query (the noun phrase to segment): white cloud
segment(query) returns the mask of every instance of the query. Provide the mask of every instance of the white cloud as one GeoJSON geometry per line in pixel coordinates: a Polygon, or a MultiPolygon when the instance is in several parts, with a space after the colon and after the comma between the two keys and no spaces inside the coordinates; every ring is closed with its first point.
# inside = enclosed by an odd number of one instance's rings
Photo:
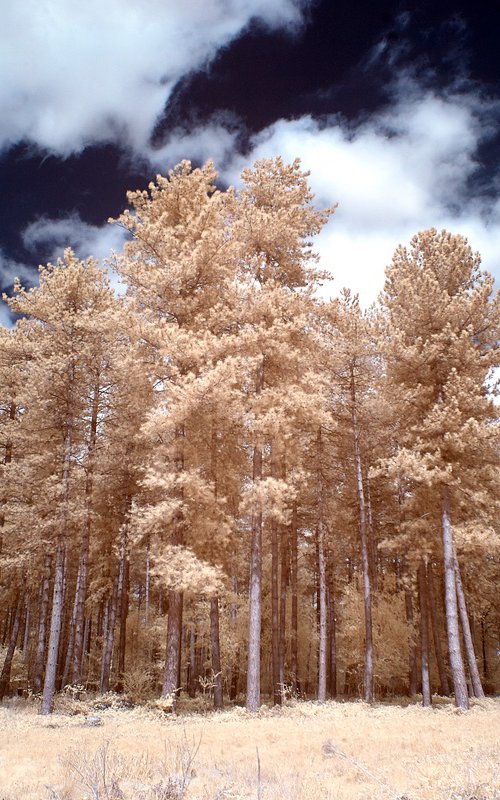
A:
{"type": "Polygon", "coordinates": [[[189,131],[183,128],[176,128],[169,135],[168,139],[162,147],[157,149],[150,149],[148,159],[153,166],[164,171],[166,164],[176,164],[187,157],[194,161],[204,161],[208,159],[212,159],[220,172],[233,160],[239,132],[237,126],[233,125],[229,128],[223,119],[218,120],[216,114],[208,124],[198,126],[189,131]]]}
{"type": "Polygon", "coordinates": [[[32,284],[34,280],[34,276],[32,267],[23,263],[17,261],[9,257],[0,249],[0,286],[6,287],[12,285],[14,282],[15,278],[19,278],[23,284],[32,284]]]}
{"type": "Polygon", "coordinates": [[[127,233],[117,225],[94,226],[81,220],[77,214],[73,214],[58,220],[42,217],[31,223],[25,228],[22,235],[23,243],[27,249],[36,253],[37,248],[51,248],[50,258],[52,261],[62,256],[63,250],[70,246],[81,259],[91,256],[100,261],[108,257],[112,250],[121,251],[127,233]]]}
{"type": "MultiPolygon", "coordinates": [[[[478,145],[491,134],[491,120],[499,109],[471,94],[439,96],[400,79],[391,107],[355,125],[348,125],[340,118],[318,121],[308,116],[294,120],[281,120],[255,137],[251,144],[251,151],[243,157],[237,151],[237,129],[225,127],[223,118],[214,118],[208,125],[173,136],[157,154],[158,165],[188,157],[201,159],[213,158],[224,179],[238,185],[240,170],[258,158],[282,155],[288,162],[300,156],[304,168],[311,171],[310,180],[318,206],[328,206],[338,202],[340,207],[315,243],[323,266],[333,272],[335,284],[324,287],[324,294],[336,294],[345,286],[358,293],[364,305],[374,301],[383,287],[384,271],[398,243],[407,243],[415,232],[432,226],[468,236],[472,249],[481,251],[484,268],[500,279],[500,201],[495,203],[471,192],[470,182],[477,170],[478,145]]],[[[99,259],[107,257],[112,249],[120,251],[125,233],[116,226],[93,227],[74,215],[63,220],[39,219],[24,231],[24,243],[33,249],[49,243],[56,258],[70,244],[81,258],[92,254],[99,259]]],[[[500,176],[491,174],[492,186],[500,176]]]]}
{"type": "MultiPolygon", "coordinates": [[[[5,289],[9,288],[13,285],[16,278],[19,278],[21,282],[24,286],[33,286],[37,279],[37,273],[33,271],[32,267],[23,263],[17,261],[9,257],[0,249],[0,286],[5,289]]],[[[0,326],[8,327],[12,327],[12,319],[10,315],[8,307],[2,297],[2,292],[0,292],[0,326]]]]}
{"type": "MultiPolygon", "coordinates": [[[[76,213],[62,219],[56,220],[43,217],[29,224],[25,229],[22,236],[25,247],[35,253],[40,248],[45,252],[50,249],[49,260],[53,262],[62,256],[65,248],[71,247],[81,260],[91,256],[100,262],[110,257],[113,252],[120,253],[127,236],[126,230],[117,225],[106,224],[102,226],[94,226],[81,220],[76,213]]],[[[123,287],[114,271],[108,265],[108,269],[112,286],[119,292],[123,291],[123,287]]]]}
{"type": "Polygon", "coordinates": [[[18,0],[6,4],[2,12],[2,32],[0,36],[0,149],[21,140],[27,140],[52,152],[62,155],[78,152],[91,143],[115,141],[145,155],[148,151],[150,135],[176,83],[192,71],[205,67],[221,48],[228,45],[254,20],[272,29],[294,29],[301,23],[303,10],[310,0],[176,0],[49,0],[41,4],[38,0],[18,0]]]}
{"type": "Polygon", "coordinates": [[[483,267],[500,278],[500,202],[495,207],[472,194],[468,182],[476,170],[477,149],[482,137],[489,135],[489,118],[493,107],[472,95],[441,97],[429,92],[419,92],[413,83],[401,81],[393,105],[382,113],[376,114],[354,127],[337,118],[321,123],[309,117],[279,121],[255,137],[251,151],[244,159],[236,155],[225,175],[236,183],[242,166],[258,158],[282,155],[288,162],[300,156],[304,168],[311,171],[310,181],[318,206],[339,205],[334,217],[315,242],[323,265],[335,275],[334,287],[325,289],[336,294],[345,285],[360,294],[362,302],[371,303],[383,287],[384,271],[398,243],[405,243],[418,231],[429,227],[444,228],[468,237],[472,248],[483,255],[483,267]]]}
{"type": "MultiPolygon", "coordinates": [[[[29,224],[23,232],[22,237],[25,247],[34,254],[33,264],[24,264],[9,258],[0,250],[0,284],[6,287],[14,283],[14,279],[18,276],[23,286],[28,287],[38,284],[38,273],[34,267],[39,262],[48,260],[53,263],[63,256],[64,249],[71,247],[80,259],[92,257],[100,262],[107,269],[112,286],[118,294],[125,292],[125,288],[110,265],[105,263],[105,259],[109,259],[113,252],[121,253],[128,233],[118,225],[94,226],[85,222],[75,213],[57,221],[44,216],[29,224]],[[44,253],[43,259],[36,253],[44,253]],[[44,258],[48,252],[48,259],[44,258]]],[[[12,323],[7,306],[0,298],[0,325],[10,327],[12,323]]]]}

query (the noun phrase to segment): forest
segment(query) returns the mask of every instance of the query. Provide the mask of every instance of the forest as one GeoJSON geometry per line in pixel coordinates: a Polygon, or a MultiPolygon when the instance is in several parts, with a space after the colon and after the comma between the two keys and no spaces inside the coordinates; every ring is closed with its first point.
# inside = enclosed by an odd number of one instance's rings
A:
{"type": "Polygon", "coordinates": [[[312,241],[336,210],[318,210],[299,160],[264,159],[242,172],[241,189],[219,189],[212,162],[194,169],[187,160],[143,190],[128,193],[128,209],[111,222],[127,230],[126,246],[103,267],[66,249],[63,259],[39,268],[39,286],[24,289],[18,281],[7,301],[18,322],[0,330],[0,698],[21,694],[37,697],[42,714],[51,714],[59,691],[115,692],[139,703],[155,699],[174,712],[180,696],[208,696],[215,709],[239,702],[255,713],[263,702],[279,705],[291,697],[313,699],[411,697],[429,707],[435,695],[452,697],[459,708],[500,688],[499,430],[494,371],[500,366],[500,297],[463,236],[433,229],[421,231],[405,246],[396,247],[378,302],[366,311],[346,288],[333,300],[322,299],[321,286],[332,277],[314,253],[312,241]],[[127,290],[118,295],[110,285],[110,268],[127,290]]]}

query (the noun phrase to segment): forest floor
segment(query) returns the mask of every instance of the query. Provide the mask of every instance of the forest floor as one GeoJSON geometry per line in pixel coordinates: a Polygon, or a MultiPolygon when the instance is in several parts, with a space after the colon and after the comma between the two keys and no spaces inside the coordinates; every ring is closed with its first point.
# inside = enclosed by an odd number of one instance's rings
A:
{"type": "Polygon", "coordinates": [[[500,797],[500,698],[475,701],[469,713],[458,712],[449,701],[439,700],[431,711],[415,705],[376,704],[370,707],[361,702],[295,703],[281,709],[264,708],[255,716],[238,707],[219,713],[164,715],[157,708],[109,708],[96,711],[74,700],[49,717],[39,716],[33,703],[10,701],[0,706],[0,800],[198,800],[371,800],[389,798],[396,800],[492,800],[500,797]],[[91,727],[88,713],[99,715],[101,725],[91,727]]]}

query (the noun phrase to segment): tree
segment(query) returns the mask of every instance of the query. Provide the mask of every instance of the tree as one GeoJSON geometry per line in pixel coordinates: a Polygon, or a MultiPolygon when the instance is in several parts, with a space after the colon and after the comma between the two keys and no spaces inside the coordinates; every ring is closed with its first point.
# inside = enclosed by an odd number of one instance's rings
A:
{"type": "Polygon", "coordinates": [[[390,471],[407,475],[416,484],[424,485],[441,507],[447,634],[456,705],[467,708],[468,700],[464,667],[460,647],[454,543],[452,518],[473,520],[492,511],[494,504],[492,492],[498,473],[498,431],[494,423],[497,413],[487,387],[491,370],[499,364],[500,349],[498,344],[499,296],[492,297],[493,279],[479,269],[480,258],[472,253],[464,237],[430,229],[414,236],[409,250],[400,246],[395,252],[381,299],[383,314],[383,347],[387,362],[387,381],[399,395],[398,414],[401,422],[398,433],[397,451],[389,461],[390,471]]]}
{"type": "MultiPolygon", "coordinates": [[[[135,521],[145,534],[158,536],[165,545],[196,548],[203,540],[202,532],[192,524],[197,502],[202,494],[218,506],[210,481],[209,469],[204,470],[195,457],[200,439],[200,409],[206,407],[205,396],[226,380],[229,389],[232,366],[223,361],[228,348],[219,342],[227,334],[228,308],[235,291],[235,268],[238,249],[231,236],[227,200],[231,193],[220,193],[215,187],[216,174],[211,162],[194,171],[186,160],[166,177],[158,176],[147,192],[129,193],[128,198],[135,212],[124,211],[118,221],[133,236],[115,267],[129,285],[128,292],[133,301],[141,336],[148,354],[149,368],[155,387],[154,407],[144,430],[149,446],[146,481],[150,491],[149,506],[135,521]]],[[[183,592],[171,587],[168,592],[168,623],[165,667],[162,695],[175,701],[179,686],[183,603],[183,592]]],[[[220,536],[225,536],[227,525],[219,529],[220,536]]]]}
{"type": "MultiPolygon", "coordinates": [[[[243,188],[235,197],[233,208],[235,238],[243,244],[240,272],[245,287],[243,321],[240,338],[252,369],[248,377],[249,397],[246,413],[252,436],[251,441],[252,464],[251,479],[255,499],[251,511],[247,693],[247,710],[257,711],[260,705],[260,666],[262,591],[262,545],[264,512],[274,515],[272,502],[265,508],[266,485],[273,486],[264,473],[265,447],[277,450],[291,433],[298,418],[303,418],[306,408],[317,408],[311,389],[316,384],[307,366],[308,334],[311,293],[320,277],[308,239],[322,229],[333,209],[317,212],[312,205],[313,197],[307,183],[308,173],[301,172],[299,160],[286,166],[281,158],[258,161],[252,170],[242,171],[243,188]]],[[[282,502],[278,493],[274,495],[276,505],[282,502]]],[[[286,482],[280,489],[286,494],[286,482]]]]}
{"type": "MultiPolygon", "coordinates": [[[[24,338],[29,358],[24,395],[25,410],[21,427],[31,443],[24,450],[22,465],[25,481],[30,481],[29,504],[36,507],[40,501],[46,509],[37,508],[45,524],[38,523],[39,540],[46,545],[54,563],[54,581],[43,694],[42,713],[47,714],[52,710],[64,613],[64,586],[70,552],[85,515],[78,492],[82,454],[86,440],[90,442],[86,452],[88,457],[94,445],[92,427],[96,422],[88,406],[94,391],[94,370],[104,357],[102,337],[103,326],[109,327],[116,301],[103,273],[91,259],[81,263],[68,248],[62,261],[40,268],[40,286],[25,291],[17,281],[14,288],[15,296],[8,301],[13,311],[25,316],[18,322],[18,335],[24,338]],[[89,438],[87,431],[89,416],[91,430],[89,438]]],[[[83,523],[82,547],[88,551],[87,521],[83,523]]],[[[86,588],[80,559],[80,586],[86,588]]],[[[79,598],[76,607],[84,600],[79,598]]]]}

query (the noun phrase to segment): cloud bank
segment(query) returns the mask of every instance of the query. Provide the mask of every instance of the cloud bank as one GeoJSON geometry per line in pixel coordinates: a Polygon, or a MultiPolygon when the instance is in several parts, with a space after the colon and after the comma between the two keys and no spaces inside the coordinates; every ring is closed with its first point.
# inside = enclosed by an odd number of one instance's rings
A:
{"type": "Polygon", "coordinates": [[[335,283],[325,290],[337,294],[345,285],[358,293],[365,304],[374,301],[383,286],[384,272],[398,243],[407,243],[414,233],[429,227],[443,228],[467,236],[473,250],[479,250],[483,259],[483,267],[500,279],[500,201],[491,199],[500,173],[489,175],[489,186],[475,189],[474,181],[479,169],[478,158],[480,145],[494,134],[500,104],[482,99],[476,94],[445,95],[422,90],[411,79],[398,82],[391,106],[355,125],[349,125],[340,118],[317,120],[307,116],[294,120],[281,120],[257,135],[244,159],[236,155],[226,172],[226,177],[236,183],[242,166],[257,159],[281,154],[288,162],[300,156],[304,168],[311,171],[310,181],[319,206],[327,206],[337,202],[339,206],[332,220],[315,242],[323,264],[334,273],[335,283]]]}
{"type": "MultiPolygon", "coordinates": [[[[431,226],[466,235],[473,249],[481,251],[484,267],[500,279],[500,202],[498,198],[500,167],[486,177],[480,163],[481,147],[497,134],[500,106],[462,78],[455,88],[429,90],[429,76],[416,77],[416,69],[404,69],[383,39],[368,58],[366,67],[375,69],[382,53],[396,78],[387,88],[392,101],[382,110],[352,124],[339,116],[318,119],[310,116],[279,120],[252,139],[243,157],[238,150],[242,139],[238,121],[221,110],[200,126],[172,131],[159,149],[153,149],[149,138],[177,82],[191,71],[206,67],[220,49],[229,44],[254,20],[272,29],[297,29],[311,0],[191,0],[180,5],[176,0],[146,0],[141,4],[125,0],[50,0],[42,5],[31,0],[10,3],[3,16],[3,45],[0,49],[0,104],[4,147],[22,139],[62,156],[81,151],[87,144],[112,141],[130,154],[140,156],[161,172],[184,158],[215,161],[225,182],[238,184],[240,170],[258,158],[279,155],[290,161],[298,156],[311,174],[310,180],[319,207],[339,203],[337,213],[315,243],[324,266],[332,271],[336,281],[324,291],[335,295],[344,285],[359,293],[364,305],[373,301],[383,286],[384,269],[398,243],[406,243],[415,232],[431,226]]],[[[120,250],[125,238],[118,227],[88,225],[75,214],[59,220],[39,219],[24,229],[23,242],[37,260],[57,257],[65,246],[71,245],[80,257],[106,258],[112,249],[120,250]]],[[[16,264],[0,265],[10,276],[16,264]]],[[[29,268],[17,265],[27,277],[29,268]]]]}
{"type": "Polygon", "coordinates": [[[0,55],[0,109],[1,127],[0,150],[19,141],[28,141],[47,151],[64,156],[79,152],[91,143],[114,142],[145,155],[149,152],[149,138],[177,82],[192,71],[206,67],[219,50],[237,38],[253,20],[270,29],[297,29],[309,0],[163,0],[51,0],[41,3],[36,0],[17,0],[6,4],[3,10],[0,55]]]}
{"type": "MultiPolygon", "coordinates": [[[[320,120],[307,116],[293,120],[280,120],[254,137],[245,156],[239,154],[237,130],[216,120],[189,132],[177,131],[161,149],[162,163],[175,163],[183,158],[214,159],[224,180],[237,186],[241,169],[259,158],[281,155],[288,161],[300,156],[304,168],[310,171],[310,180],[317,206],[340,204],[334,216],[315,242],[323,266],[334,274],[334,283],[323,288],[324,296],[336,295],[345,286],[358,293],[364,306],[373,302],[383,287],[384,272],[397,245],[407,243],[416,231],[432,227],[466,235],[473,250],[479,250],[483,259],[483,267],[500,279],[500,200],[492,200],[493,192],[474,188],[479,168],[479,147],[492,135],[499,112],[498,105],[473,93],[441,94],[422,89],[412,80],[398,82],[391,106],[353,125],[338,117],[320,120]]],[[[124,241],[123,232],[116,226],[92,227],[75,215],[62,220],[40,219],[24,231],[24,242],[33,252],[52,243],[52,256],[60,255],[64,246],[71,245],[82,258],[92,254],[99,259],[105,258],[112,249],[119,251],[124,241]]],[[[500,177],[500,173],[490,175],[488,189],[492,190],[500,177]]]]}

